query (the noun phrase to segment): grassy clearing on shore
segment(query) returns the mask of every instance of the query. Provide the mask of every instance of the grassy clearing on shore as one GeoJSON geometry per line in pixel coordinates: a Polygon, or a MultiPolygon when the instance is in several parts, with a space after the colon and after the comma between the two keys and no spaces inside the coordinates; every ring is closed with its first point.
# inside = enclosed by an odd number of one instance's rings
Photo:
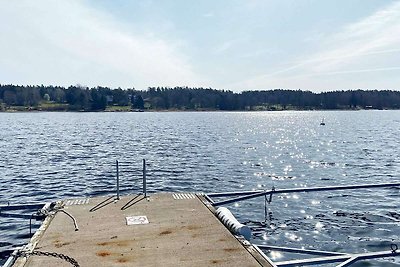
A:
{"type": "Polygon", "coordinates": [[[105,111],[112,112],[126,112],[131,111],[131,107],[129,106],[107,106],[105,110],[105,111]]]}
{"type": "Polygon", "coordinates": [[[68,110],[69,106],[69,104],[63,103],[44,102],[42,102],[37,108],[37,110],[46,111],[64,111],[68,110]]]}

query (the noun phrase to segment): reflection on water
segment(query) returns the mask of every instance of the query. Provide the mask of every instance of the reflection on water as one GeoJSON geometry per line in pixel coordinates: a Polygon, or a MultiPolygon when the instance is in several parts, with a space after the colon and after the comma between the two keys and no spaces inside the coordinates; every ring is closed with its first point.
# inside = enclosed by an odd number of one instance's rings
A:
{"type": "MultiPolygon", "coordinates": [[[[139,188],[132,180],[140,174],[142,157],[147,159],[150,191],[196,191],[209,192],[298,187],[399,181],[400,160],[398,156],[400,120],[400,111],[311,112],[223,112],[110,113],[0,113],[0,204],[51,200],[63,198],[109,194],[114,190],[115,178],[115,160],[131,163],[127,167],[130,171],[122,176],[123,193],[129,193],[139,188]],[[326,126],[319,126],[321,118],[325,118],[326,126]]],[[[390,249],[390,244],[398,242],[400,219],[398,201],[400,194],[400,188],[390,188],[326,193],[322,192],[275,195],[265,211],[264,198],[245,201],[230,206],[234,214],[254,229],[254,243],[322,250],[357,252],[384,250],[390,249]]],[[[29,232],[29,223],[20,220],[0,218],[0,257],[18,245],[25,243],[29,232]]],[[[372,261],[370,266],[400,266],[399,259],[372,261]]],[[[269,256],[282,260],[300,256],[284,253],[273,252],[269,256]]]]}

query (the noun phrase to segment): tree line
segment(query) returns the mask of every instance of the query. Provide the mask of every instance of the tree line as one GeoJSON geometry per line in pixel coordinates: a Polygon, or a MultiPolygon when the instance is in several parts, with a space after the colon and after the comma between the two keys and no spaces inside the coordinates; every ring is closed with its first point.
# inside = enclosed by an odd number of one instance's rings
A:
{"type": "Polygon", "coordinates": [[[218,90],[210,88],[170,87],[150,87],[144,91],[136,90],[132,88],[123,89],[119,88],[98,87],[90,88],[82,86],[70,86],[66,88],[59,86],[34,86],[0,85],[0,110],[4,111],[16,109],[21,110],[76,111],[95,111],[114,110],[232,110],[311,110],[316,109],[320,110],[327,109],[400,109],[400,92],[391,90],[346,90],[317,93],[300,90],[285,90],[281,89],[267,90],[245,91],[238,93],[226,90],[218,90]]]}

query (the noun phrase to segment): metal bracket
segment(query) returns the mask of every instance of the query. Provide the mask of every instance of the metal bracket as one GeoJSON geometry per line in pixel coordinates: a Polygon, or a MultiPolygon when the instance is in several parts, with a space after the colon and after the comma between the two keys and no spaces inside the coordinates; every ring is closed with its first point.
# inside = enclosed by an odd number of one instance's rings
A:
{"type": "Polygon", "coordinates": [[[275,250],[304,254],[310,254],[324,256],[320,257],[306,259],[275,262],[273,263],[278,267],[289,267],[314,265],[318,265],[332,263],[341,263],[335,267],[346,267],[358,261],[362,260],[379,258],[388,257],[400,256],[400,252],[396,252],[398,248],[396,244],[391,244],[391,251],[385,251],[364,253],[354,254],[332,252],[302,249],[282,247],[278,247],[262,245],[257,245],[260,249],[275,250]]]}

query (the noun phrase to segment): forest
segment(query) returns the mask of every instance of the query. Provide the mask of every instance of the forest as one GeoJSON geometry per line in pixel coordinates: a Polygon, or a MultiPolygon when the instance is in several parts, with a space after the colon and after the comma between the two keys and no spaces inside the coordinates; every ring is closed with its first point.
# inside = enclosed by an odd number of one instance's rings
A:
{"type": "Polygon", "coordinates": [[[172,110],[203,111],[215,111],[219,110],[230,111],[297,110],[378,109],[400,109],[400,92],[391,90],[346,90],[315,93],[310,91],[277,89],[236,92],[206,88],[174,87],[151,87],[143,91],[132,88],[123,89],[119,88],[98,87],[90,88],[82,86],[71,86],[67,88],[59,86],[34,86],[0,85],[0,111],[128,111],[172,110]]]}

